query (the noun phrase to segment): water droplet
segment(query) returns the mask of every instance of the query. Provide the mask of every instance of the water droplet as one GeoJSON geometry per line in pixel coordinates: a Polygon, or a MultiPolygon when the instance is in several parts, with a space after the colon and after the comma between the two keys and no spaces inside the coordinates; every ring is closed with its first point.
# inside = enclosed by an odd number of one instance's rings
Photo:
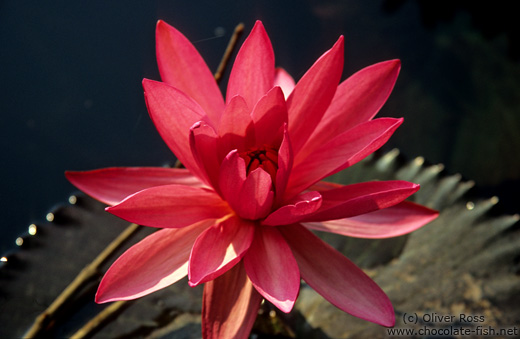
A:
{"type": "Polygon", "coordinates": [[[37,232],[37,226],[35,224],[31,224],[28,228],[28,233],[31,235],[35,235],[37,232]]]}
{"type": "Polygon", "coordinates": [[[46,220],[49,222],[52,222],[53,221],[55,217],[53,213],[48,213],[46,216],[46,220]]]}
{"type": "Polygon", "coordinates": [[[77,203],[77,197],[75,195],[71,195],[68,200],[70,204],[74,205],[75,204],[77,203]]]}

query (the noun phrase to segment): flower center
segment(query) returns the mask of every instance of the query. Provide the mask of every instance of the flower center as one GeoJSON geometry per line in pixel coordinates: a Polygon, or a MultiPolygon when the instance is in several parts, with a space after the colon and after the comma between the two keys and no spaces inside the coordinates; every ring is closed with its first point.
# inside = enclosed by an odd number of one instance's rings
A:
{"type": "Polygon", "coordinates": [[[273,187],[275,183],[276,173],[278,169],[278,153],[276,149],[268,145],[264,145],[263,147],[251,149],[250,150],[239,153],[240,157],[241,157],[245,160],[246,166],[247,176],[252,171],[260,167],[270,175],[272,179],[273,187]]]}

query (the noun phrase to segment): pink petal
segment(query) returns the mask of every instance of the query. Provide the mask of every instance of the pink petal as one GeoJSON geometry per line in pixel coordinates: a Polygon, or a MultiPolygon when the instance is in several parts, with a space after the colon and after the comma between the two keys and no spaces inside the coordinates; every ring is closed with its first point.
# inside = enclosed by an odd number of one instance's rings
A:
{"type": "MultiPolygon", "coordinates": [[[[330,105],[301,152],[311,153],[316,147],[325,143],[329,140],[361,123],[371,120],[383,105],[391,93],[400,70],[400,60],[390,60],[392,61],[383,62],[364,68],[350,77],[339,85],[330,105]]],[[[298,157],[306,155],[304,154],[299,154],[298,157]]]]}
{"type": "Polygon", "coordinates": [[[275,71],[274,86],[279,86],[282,90],[285,98],[288,98],[295,86],[295,82],[293,78],[282,68],[276,68],[275,71]]]}
{"type": "Polygon", "coordinates": [[[263,298],[255,289],[246,274],[243,265],[240,263],[222,275],[214,280],[207,282],[204,287],[202,311],[202,334],[205,339],[218,339],[225,338],[246,339],[250,336],[251,329],[256,319],[261,302],[263,298]]]}
{"type": "Polygon", "coordinates": [[[165,228],[181,228],[206,219],[216,219],[229,214],[231,210],[226,202],[221,199],[216,193],[208,189],[178,185],[165,185],[149,188],[141,191],[128,197],[118,204],[106,209],[109,212],[127,221],[147,226],[165,228]]]}
{"type": "Polygon", "coordinates": [[[290,312],[299,293],[300,281],[300,276],[297,262],[294,258],[289,247],[284,239],[277,229],[265,227],[257,227],[254,239],[248,251],[243,260],[247,274],[254,286],[258,292],[282,311],[286,313],[290,312]]]}
{"type": "Polygon", "coordinates": [[[220,190],[226,201],[234,208],[238,208],[242,202],[239,198],[242,187],[246,179],[246,172],[245,161],[241,158],[236,150],[232,150],[221,163],[219,179],[219,184],[220,190]]]}
{"type": "Polygon", "coordinates": [[[198,166],[202,169],[206,179],[211,185],[217,193],[220,193],[218,182],[220,164],[217,153],[217,147],[218,137],[214,129],[209,125],[203,122],[197,122],[190,130],[190,147],[198,166]]]}
{"type": "Polygon", "coordinates": [[[269,91],[273,87],[274,75],[274,53],[268,36],[261,22],[257,21],[248,38],[246,39],[238,53],[229,77],[226,99],[228,101],[235,96],[239,95],[243,97],[250,108],[254,107],[257,101],[269,91]]]}
{"type": "Polygon", "coordinates": [[[317,192],[308,192],[300,195],[286,205],[281,207],[269,215],[262,223],[262,225],[274,226],[291,224],[299,221],[318,210],[322,203],[321,195],[317,192]]]}
{"type": "Polygon", "coordinates": [[[156,51],[159,70],[162,80],[166,83],[180,90],[193,99],[200,105],[214,123],[218,122],[220,115],[224,108],[224,103],[222,95],[213,75],[204,61],[198,52],[185,36],[177,30],[163,21],[158,21],[156,31],[156,51]]]}
{"type": "Polygon", "coordinates": [[[220,137],[218,144],[219,158],[221,159],[231,151],[231,150],[236,149],[241,153],[254,144],[254,129],[253,122],[250,116],[250,110],[243,98],[239,96],[235,96],[229,101],[223,114],[222,115],[218,129],[218,133],[220,137]]]}
{"type": "Polygon", "coordinates": [[[283,134],[283,127],[288,121],[286,102],[279,87],[273,87],[266,95],[261,98],[255,106],[251,114],[251,117],[254,123],[255,146],[260,147],[265,145],[278,146],[282,140],[283,134]]]}
{"type": "Polygon", "coordinates": [[[168,146],[182,163],[188,169],[199,178],[204,178],[204,173],[199,167],[190,149],[189,135],[190,129],[196,122],[207,119],[206,115],[202,108],[194,101],[182,92],[166,84],[150,80],[144,79],[143,84],[145,91],[145,97],[149,113],[159,133],[168,146]]]}
{"type": "Polygon", "coordinates": [[[300,220],[305,221],[320,221],[346,218],[371,212],[398,204],[420,189],[420,185],[404,181],[375,181],[349,185],[338,188],[320,192],[323,201],[321,206],[316,212],[300,220]]]}
{"type": "Polygon", "coordinates": [[[390,327],[394,325],[395,319],[393,308],[389,299],[376,283],[354,264],[340,253],[324,242],[301,225],[292,225],[279,228],[288,243],[299,266],[301,276],[313,289],[338,308],[357,317],[385,326],[390,327]]]}
{"type": "Polygon", "coordinates": [[[375,151],[386,143],[386,142],[401,123],[403,119],[385,118],[380,118],[359,125],[341,134],[315,150],[302,162],[294,164],[292,174],[289,181],[286,197],[289,197],[307,188],[311,185],[326,177],[338,172],[356,163],[375,151]]]}
{"type": "Polygon", "coordinates": [[[343,66],[344,44],[342,35],[332,49],[323,54],[298,82],[287,100],[287,104],[289,117],[289,131],[293,145],[293,149],[296,155],[305,143],[318,124],[330,103],[338,86],[342,72],[343,66]]]}
{"type": "Polygon", "coordinates": [[[100,201],[109,205],[113,205],[118,203],[128,196],[141,190],[156,186],[175,184],[197,187],[203,186],[203,183],[186,169],[167,168],[157,167],[128,167],[126,168],[108,168],[89,171],[80,171],[76,172],[70,171],[65,172],[67,179],[80,190],[100,201]]]}
{"type": "Polygon", "coordinates": [[[403,201],[397,205],[365,214],[349,218],[319,222],[312,222],[303,224],[308,228],[320,231],[330,232],[347,236],[361,238],[371,238],[376,239],[400,236],[411,232],[421,227],[435,219],[439,213],[423,206],[407,201],[403,201]]]}
{"type": "Polygon", "coordinates": [[[250,246],[254,235],[254,223],[231,215],[229,218],[219,221],[200,235],[195,242],[191,253],[188,271],[190,286],[195,286],[201,283],[209,281],[216,278],[226,272],[238,262],[243,257],[250,246]]]}
{"type": "Polygon", "coordinates": [[[273,203],[274,197],[274,193],[272,189],[272,183],[271,176],[261,168],[257,168],[249,174],[241,188],[238,198],[238,202],[234,207],[235,211],[240,217],[251,220],[256,220],[265,217],[269,212],[273,203]]]}
{"type": "Polygon", "coordinates": [[[185,277],[187,273],[189,253],[196,238],[204,229],[210,226],[211,222],[203,221],[181,229],[166,229],[160,230],[148,236],[123,253],[112,265],[106,273],[99,286],[96,296],[96,302],[101,303],[118,300],[130,300],[146,295],[170,285],[185,277]]]}

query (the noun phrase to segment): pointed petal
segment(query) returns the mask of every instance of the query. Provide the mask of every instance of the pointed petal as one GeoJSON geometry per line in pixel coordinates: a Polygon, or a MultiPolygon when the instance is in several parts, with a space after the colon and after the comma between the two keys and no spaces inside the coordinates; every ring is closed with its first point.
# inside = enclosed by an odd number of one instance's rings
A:
{"type": "Polygon", "coordinates": [[[224,108],[224,103],[222,95],[213,75],[204,61],[198,52],[185,36],[177,30],[163,21],[158,21],[156,29],[156,52],[159,71],[164,82],[180,90],[193,99],[200,105],[214,123],[218,122],[220,115],[224,108]]]}
{"type": "Polygon", "coordinates": [[[308,192],[302,194],[284,206],[271,213],[262,223],[262,225],[272,226],[285,225],[297,222],[305,218],[306,216],[311,215],[318,210],[322,203],[321,195],[317,192],[308,192]]]}
{"type": "Polygon", "coordinates": [[[240,262],[227,272],[214,280],[207,282],[204,287],[202,311],[202,333],[204,338],[209,339],[231,338],[240,339],[247,339],[257,316],[260,305],[263,298],[255,289],[246,274],[243,266],[240,262]]]}
{"type": "Polygon", "coordinates": [[[238,262],[243,257],[250,246],[254,235],[254,223],[231,215],[229,218],[218,222],[200,235],[195,242],[190,256],[189,269],[189,282],[190,286],[195,286],[201,283],[209,281],[216,278],[226,272],[238,262]]]}
{"type": "Polygon", "coordinates": [[[248,251],[243,260],[245,269],[248,276],[258,292],[282,311],[286,313],[290,312],[299,293],[300,281],[300,277],[298,265],[289,247],[283,237],[276,228],[266,227],[257,227],[254,239],[248,251]]]}
{"type": "Polygon", "coordinates": [[[217,153],[217,149],[218,137],[213,127],[201,121],[192,126],[190,130],[190,147],[195,160],[202,171],[206,180],[213,188],[216,192],[220,194],[218,182],[220,164],[217,153]]]}
{"type": "Polygon", "coordinates": [[[265,144],[275,146],[279,145],[283,136],[283,127],[288,121],[286,102],[279,87],[275,87],[258,101],[251,114],[251,117],[254,123],[255,137],[255,146],[260,147],[264,146],[265,144]]]}
{"type": "MultiPolygon", "coordinates": [[[[311,153],[316,147],[325,143],[343,132],[372,119],[383,105],[391,93],[400,70],[400,60],[392,60],[383,62],[364,68],[353,75],[339,85],[331,103],[320,122],[302,150],[302,152],[311,153]]],[[[304,154],[300,154],[297,156],[304,156],[304,154]]]]}
{"type": "Polygon", "coordinates": [[[300,221],[320,221],[346,218],[371,212],[398,204],[420,189],[420,185],[404,181],[395,180],[397,181],[381,181],[367,182],[349,185],[338,188],[320,192],[323,201],[320,208],[314,213],[305,217],[300,221]]]}
{"type": "Polygon", "coordinates": [[[365,214],[349,218],[319,222],[303,223],[307,228],[315,230],[329,232],[352,237],[377,239],[401,236],[409,233],[421,227],[435,219],[439,213],[426,207],[407,201],[403,201],[397,205],[365,214]]]}
{"type": "Polygon", "coordinates": [[[321,240],[304,227],[300,225],[292,225],[279,228],[288,243],[299,266],[301,276],[313,289],[338,308],[357,317],[388,327],[394,326],[395,321],[394,311],[389,299],[377,284],[360,269],[343,255],[321,240]]]}
{"type": "Polygon", "coordinates": [[[197,187],[203,186],[203,183],[186,169],[154,167],[122,167],[120,168],[108,168],[89,171],[69,171],[65,172],[66,178],[79,189],[87,194],[100,201],[109,205],[113,205],[118,203],[128,196],[144,189],[156,186],[175,184],[197,187]]]}
{"type": "Polygon", "coordinates": [[[196,162],[190,148],[189,138],[190,128],[197,122],[208,118],[202,108],[194,101],[182,92],[166,84],[150,80],[144,79],[143,84],[145,92],[145,98],[149,113],[158,131],[165,142],[172,151],[187,169],[200,178],[204,177],[203,173],[196,162]]]}
{"type": "Polygon", "coordinates": [[[227,153],[233,149],[236,149],[240,152],[245,151],[246,149],[254,144],[254,127],[253,122],[250,116],[250,110],[243,98],[239,96],[235,96],[229,101],[221,118],[218,131],[220,138],[218,142],[218,148],[220,159],[222,159],[227,153]]]}
{"type": "Polygon", "coordinates": [[[193,244],[197,236],[205,229],[211,225],[207,220],[181,229],[166,229],[160,230],[148,236],[130,248],[115,261],[106,273],[99,286],[96,296],[96,302],[101,303],[118,300],[130,300],[146,295],[170,285],[181,279],[187,275],[188,259],[193,244]]]}
{"type": "Polygon", "coordinates": [[[145,226],[165,228],[181,228],[203,220],[220,218],[232,212],[227,203],[220,198],[216,193],[208,189],[178,185],[165,185],[149,188],[141,191],[128,197],[118,204],[111,207],[106,208],[107,211],[125,220],[145,226]]]}
{"type": "Polygon", "coordinates": [[[273,87],[274,75],[274,54],[270,40],[261,22],[257,21],[249,36],[244,42],[238,53],[230,74],[227,91],[226,100],[228,101],[236,95],[242,96],[250,108],[254,107],[257,101],[273,87]]]}
{"type": "Polygon", "coordinates": [[[279,86],[282,90],[285,98],[287,99],[293,90],[295,86],[295,82],[291,75],[283,69],[278,67],[275,70],[274,86],[279,86]]]}
{"type": "Polygon", "coordinates": [[[341,36],[332,49],[323,54],[298,82],[287,100],[287,104],[289,117],[289,131],[293,145],[293,149],[296,155],[298,153],[318,124],[330,103],[333,97],[339,83],[343,68],[343,62],[344,48],[343,37],[341,36]]]}
{"type": "Polygon", "coordinates": [[[272,183],[271,176],[261,168],[257,168],[248,175],[242,187],[238,197],[239,203],[235,206],[234,210],[240,217],[251,220],[256,220],[265,217],[269,212],[273,203],[274,197],[274,193],[272,189],[272,183]]]}
{"type": "Polygon", "coordinates": [[[298,193],[324,178],[340,171],[358,162],[384,145],[393,133],[402,122],[402,119],[386,118],[381,118],[361,124],[338,136],[332,140],[318,148],[307,157],[304,161],[294,165],[291,177],[289,178],[288,191],[285,196],[289,197],[298,193]]]}

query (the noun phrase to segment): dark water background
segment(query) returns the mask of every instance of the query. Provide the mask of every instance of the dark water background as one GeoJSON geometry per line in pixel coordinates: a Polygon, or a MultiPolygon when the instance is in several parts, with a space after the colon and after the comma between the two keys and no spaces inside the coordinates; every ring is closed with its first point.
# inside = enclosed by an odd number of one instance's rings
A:
{"type": "Polygon", "coordinates": [[[43,221],[47,212],[56,205],[64,202],[75,189],[63,177],[64,170],[78,170],[112,166],[155,166],[174,162],[174,158],[156,132],[148,116],[142,95],[141,78],[159,79],[155,61],[154,34],[156,20],[162,19],[178,28],[195,44],[211,68],[215,70],[235,25],[244,21],[248,33],[256,19],[262,19],[275,49],[277,65],[285,67],[297,80],[313,62],[343,34],[346,48],[344,78],[363,67],[379,61],[396,58],[402,59],[402,71],[395,90],[380,116],[404,117],[405,121],[386,147],[398,147],[406,157],[424,156],[428,162],[445,164],[447,171],[475,180],[482,195],[498,195],[502,200],[497,208],[513,214],[519,211],[516,194],[520,188],[520,84],[519,47],[514,2],[498,1],[484,3],[467,1],[435,2],[413,0],[287,1],[128,1],[120,2],[98,1],[0,1],[0,133],[2,142],[1,189],[0,254],[14,247],[14,239],[26,230],[30,223],[43,221]]]}

